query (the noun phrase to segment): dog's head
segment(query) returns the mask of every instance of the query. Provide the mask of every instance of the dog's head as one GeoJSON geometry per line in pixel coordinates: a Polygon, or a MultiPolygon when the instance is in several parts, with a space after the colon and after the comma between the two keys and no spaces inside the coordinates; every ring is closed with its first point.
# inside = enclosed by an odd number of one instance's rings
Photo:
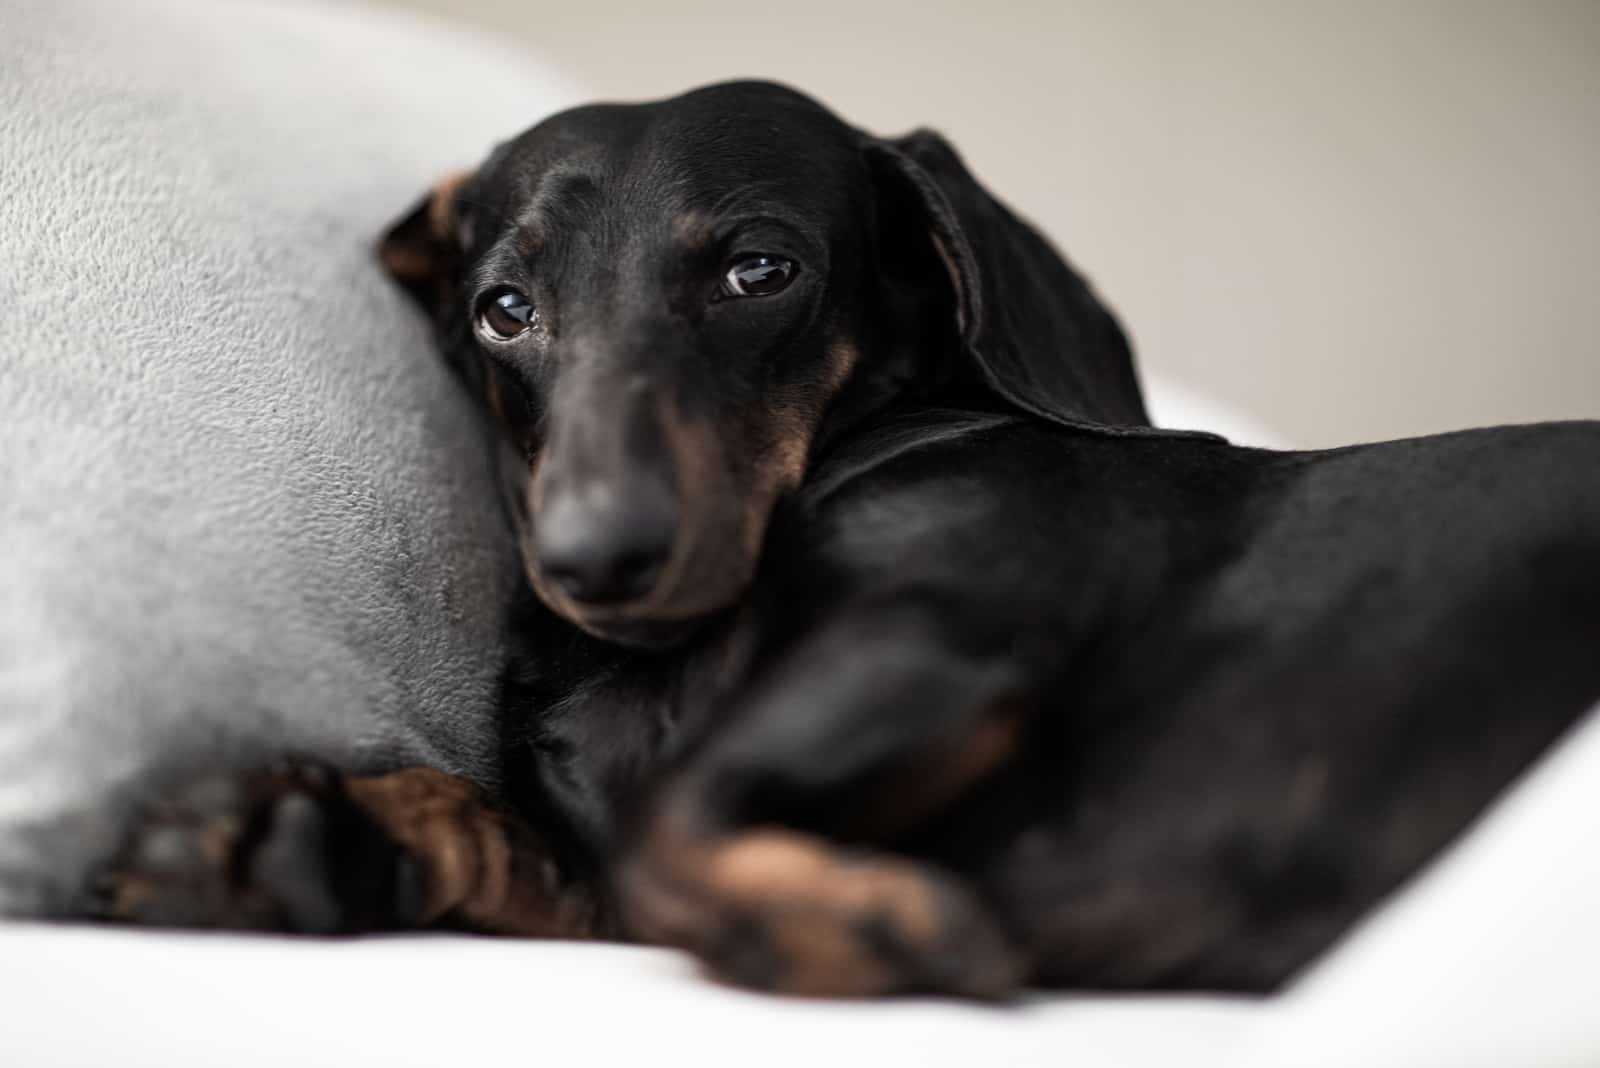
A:
{"type": "Polygon", "coordinates": [[[1148,429],[1127,348],[1116,323],[1043,239],[983,191],[944,141],[925,131],[892,142],[863,134],[799,93],[767,83],[732,83],[656,103],[583,107],[556,115],[496,150],[477,171],[443,182],[385,236],[380,253],[386,266],[434,315],[443,343],[480,383],[517,453],[513,492],[528,576],[550,608],[599,636],[643,645],[664,642],[739,599],[753,574],[767,522],[779,497],[800,482],[817,439],[907,389],[967,391],[1068,424],[1094,428],[1148,429]]]}

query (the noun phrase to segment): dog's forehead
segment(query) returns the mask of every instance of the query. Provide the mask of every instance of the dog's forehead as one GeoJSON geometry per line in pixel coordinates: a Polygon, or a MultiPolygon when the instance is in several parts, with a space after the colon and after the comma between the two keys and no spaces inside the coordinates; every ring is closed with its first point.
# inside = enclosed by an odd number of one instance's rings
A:
{"type": "Polygon", "coordinates": [[[767,198],[822,206],[848,193],[862,175],[858,134],[824,108],[797,92],[764,83],[735,83],[702,89],[663,101],[628,105],[590,105],[560,113],[537,125],[497,154],[493,178],[519,207],[531,206],[556,188],[579,188],[602,199],[623,198],[673,212],[714,213],[736,193],[745,202],[767,198]]]}

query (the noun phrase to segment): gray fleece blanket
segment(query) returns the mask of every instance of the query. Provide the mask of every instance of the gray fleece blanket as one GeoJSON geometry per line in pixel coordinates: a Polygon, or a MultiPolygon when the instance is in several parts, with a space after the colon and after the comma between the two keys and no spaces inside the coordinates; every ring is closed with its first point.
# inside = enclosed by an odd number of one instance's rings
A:
{"type": "Polygon", "coordinates": [[[187,0],[7,0],[0,7],[0,913],[53,913],[70,907],[84,871],[112,846],[140,787],[163,778],[302,752],[364,769],[424,762],[493,783],[496,765],[493,702],[503,656],[501,623],[517,564],[495,503],[475,409],[433,354],[425,325],[374,265],[374,237],[437,176],[480,157],[492,142],[567,101],[557,81],[527,60],[435,24],[340,4],[187,0]]]}

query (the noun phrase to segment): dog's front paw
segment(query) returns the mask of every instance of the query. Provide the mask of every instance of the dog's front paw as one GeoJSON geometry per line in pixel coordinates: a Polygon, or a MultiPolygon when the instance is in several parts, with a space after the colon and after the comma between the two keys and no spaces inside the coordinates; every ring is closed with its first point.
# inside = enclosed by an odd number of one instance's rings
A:
{"type": "Polygon", "coordinates": [[[821,840],[794,832],[768,828],[696,841],[658,835],[620,874],[624,908],[634,933],[647,940],[678,946],[697,954],[717,977],[739,985],[805,995],[849,997],[905,993],[935,993],[985,999],[1007,998],[1026,980],[1026,965],[974,896],[953,878],[909,860],[878,854],[853,856],[821,840]]]}
{"type": "Polygon", "coordinates": [[[136,817],[118,856],[95,880],[90,910],[100,918],[141,925],[336,934],[411,927],[422,921],[426,900],[425,874],[420,863],[352,799],[341,775],[321,765],[297,761],[259,772],[205,778],[153,803],[136,817]]]}

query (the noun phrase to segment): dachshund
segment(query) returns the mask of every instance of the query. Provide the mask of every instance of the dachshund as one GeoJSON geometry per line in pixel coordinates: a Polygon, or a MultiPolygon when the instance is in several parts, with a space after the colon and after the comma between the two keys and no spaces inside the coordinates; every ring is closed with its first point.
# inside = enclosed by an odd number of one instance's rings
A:
{"type": "MultiPolygon", "coordinates": [[[[1113,315],[1042,237],[985,191],[946,142],[926,130],[890,141],[859,131],[792,89],[746,81],[649,104],[588,106],[553,116],[437,188],[383,238],[383,263],[434,317],[443,351],[493,412],[507,507],[535,595],[520,624],[528,648],[507,690],[525,826],[419,768],[377,782],[295,772],[312,787],[244,791],[255,831],[224,847],[233,883],[201,894],[179,879],[189,922],[234,924],[223,902],[252,900],[259,925],[339,931],[444,920],[525,934],[620,935],[689,948],[726,981],[818,996],[929,992],[999,998],[1021,986],[1273,990],[1450,842],[1600,694],[1600,423],[1490,429],[1319,452],[1272,452],[1149,425],[1126,341],[1113,315]],[[407,821],[454,789],[457,816],[427,841],[407,821]],[[382,854],[380,878],[329,857],[382,854]]],[[[156,914],[164,894],[136,860],[120,869],[121,919],[156,914]]]]}

